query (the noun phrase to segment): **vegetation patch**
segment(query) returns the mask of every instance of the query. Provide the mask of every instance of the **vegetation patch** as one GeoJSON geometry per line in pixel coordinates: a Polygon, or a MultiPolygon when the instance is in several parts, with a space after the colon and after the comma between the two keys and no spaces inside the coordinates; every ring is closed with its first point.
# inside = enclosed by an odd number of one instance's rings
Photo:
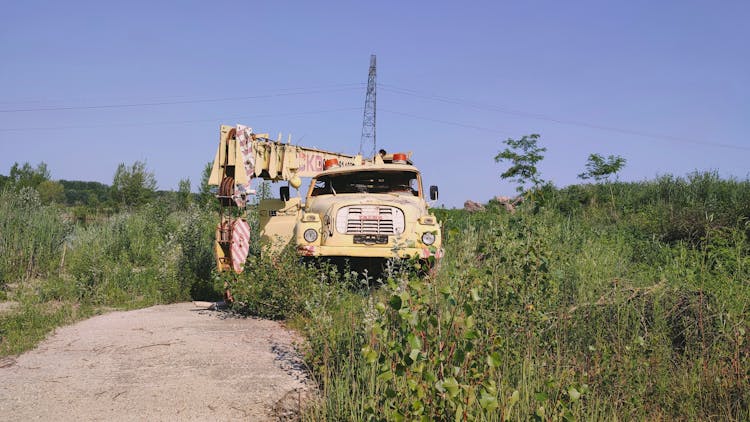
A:
{"type": "Polygon", "coordinates": [[[239,278],[235,297],[244,311],[268,317],[286,318],[307,337],[307,362],[321,390],[320,399],[306,410],[307,420],[476,420],[747,419],[750,402],[750,347],[747,342],[750,256],[746,208],[739,200],[750,192],[749,183],[721,179],[710,173],[684,179],[665,177],[652,182],[584,185],[561,190],[541,186],[534,199],[511,214],[490,202],[484,211],[436,210],[443,223],[448,251],[438,270],[423,278],[419,272],[390,271],[379,284],[347,273],[295,265],[293,253],[275,258],[251,258],[248,272],[239,278]],[[666,237],[677,222],[671,219],[696,207],[721,218],[703,218],[690,236],[666,237]]]}
{"type": "MultiPolygon", "coordinates": [[[[536,135],[514,143],[498,158],[520,166],[510,177],[533,190],[512,214],[496,201],[475,212],[438,209],[447,250],[444,259],[433,268],[417,268],[417,262],[389,266],[381,279],[324,265],[303,266],[291,249],[277,256],[263,255],[256,237],[243,274],[215,274],[211,248],[216,222],[214,212],[189,194],[189,183],[181,183],[182,195],[161,196],[130,190],[116,203],[93,219],[78,219],[69,209],[39,194],[45,168],[18,166],[0,194],[0,299],[17,305],[0,313],[0,355],[17,354],[32,347],[55,327],[112,308],[130,308],[190,299],[216,299],[226,283],[231,287],[236,311],[285,321],[305,335],[305,361],[321,392],[301,417],[307,420],[669,420],[750,420],[750,348],[748,344],[750,283],[750,182],[719,178],[715,173],[697,173],[682,177],[664,176],[652,181],[629,183],[608,180],[625,163],[616,157],[593,157],[585,175],[602,183],[557,188],[542,180],[535,168],[544,150],[536,146],[536,135]]],[[[151,179],[136,165],[118,169],[122,186],[151,179]]],[[[45,185],[45,195],[54,199],[58,188],[45,185]]]]}

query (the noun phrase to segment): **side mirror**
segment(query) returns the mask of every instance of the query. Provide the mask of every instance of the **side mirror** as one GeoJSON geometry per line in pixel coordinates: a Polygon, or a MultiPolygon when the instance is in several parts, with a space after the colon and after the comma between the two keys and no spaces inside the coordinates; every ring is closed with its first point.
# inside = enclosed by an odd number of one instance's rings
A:
{"type": "Polygon", "coordinates": [[[280,198],[285,202],[289,201],[290,197],[290,190],[289,186],[281,186],[280,189],[280,198]]]}
{"type": "Polygon", "coordinates": [[[438,199],[439,195],[439,191],[437,186],[433,185],[431,186],[430,187],[430,199],[434,201],[435,201],[438,199]]]}

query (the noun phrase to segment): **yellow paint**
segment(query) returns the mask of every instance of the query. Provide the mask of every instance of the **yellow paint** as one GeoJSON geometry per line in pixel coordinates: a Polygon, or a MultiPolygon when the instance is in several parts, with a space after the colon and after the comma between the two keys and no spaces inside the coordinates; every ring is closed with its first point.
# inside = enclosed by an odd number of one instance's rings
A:
{"type": "Polygon", "coordinates": [[[289,243],[293,236],[294,232],[295,224],[299,218],[300,210],[300,198],[295,197],[286,202],[279,199],[268,199],[260,201],[259,206],[259,220],[261,240],[269,243],[273,251],[278,251],[282,249],[289,243]]]}

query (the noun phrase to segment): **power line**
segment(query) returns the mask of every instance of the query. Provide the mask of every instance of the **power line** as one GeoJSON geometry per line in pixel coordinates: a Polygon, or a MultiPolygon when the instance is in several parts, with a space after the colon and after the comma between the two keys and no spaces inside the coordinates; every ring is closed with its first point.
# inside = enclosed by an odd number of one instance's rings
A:
{"type": "Polygon", "coordinates": [[[27,108],[5,109],[0,110],[0,113],[35,112],[44,111],[81,110],[102,109],[112,109],[170,105],[203,103],[233,101],[290,96],[337,92],[360,89],[361,83],[355,86],[331,89],[320,89],[292,92],[287,92],[257,95],[228,97],[186,100],[145,102],[124,104],[104,104],[84,106],[69,106],[49,107],[27,108]]]}
{"type": "MultiPolygon", "coordinates": [[[[49,130],[88,129],[99,129],[113,127],[140,127],[179,124],[200,123],[236,119],[241,119],[247,116],[237,116],[233,117],[225,117],[209,119],[198,119],[154,122],[124,123],[103,124],[95,125],[67,126],[47,127],[4,128],[0,128],[0,132],[21,132],[49,130]]],[[[330,113],[346,111],[362,110],[362,107],[350,107],[346,108],[323,110],[284,113],[262,114],[254,114],[253,117],[272,117],[304,115],[330,113]]]]}
{"type": "MultiPolygon", "coordinates": [[[[151,101],[166,101],[172,99],[187,98],[194,97],[199,94],[190,95],[182,94],[180,95],[169,95],[140,97],[131,95],[127,96],[114,97],[110,96],[90,96],[68,97],[56,100],[48,97],[43,99],[35,98],[29,98],[12,100],[2,99],[0,102],[4,107],[18,106],[28,104],[34,104],[64,101],[84,101],[99,100],[124,101],[136,99],[140,102],[151,101]]],[[[272,91],[298,91],[350,87],[362,87],[366,84],[362,82],[346,83],[301,87],[273,88],[272,91]]],[[[52,107],[52,105],[47,105],[43,107],[52,107]]]]}
{"type": "Polygon", "coordinates": [[[713,142],[679,137],[667,135],[651,133],[638,130],[614,127],[577,121],[556,118],[542,114],[504,108],[499,106],[492,105],[474,102],[463,99],[430,94],[405,88],[401,88],[386,84],[381,84],[381,89],[388,92],[463,106],[481,110],[487,110],[534,119],[552,122],[555,123],[588,128],[655,139],[710,146],[741,150],[750,150],[750,148],[737,145],[713,142]]]}
{"type": "Polygon", "coordinates": [[[387,113],[405,116],[417,119],[439,123],[449,125],[473,129],[505,135],[507,135],[507,131],[468,124],[458,122],[443,120],[420,116],[409,113],[402,112],[391,110],[381,108],[380,110],[387,113]]]}

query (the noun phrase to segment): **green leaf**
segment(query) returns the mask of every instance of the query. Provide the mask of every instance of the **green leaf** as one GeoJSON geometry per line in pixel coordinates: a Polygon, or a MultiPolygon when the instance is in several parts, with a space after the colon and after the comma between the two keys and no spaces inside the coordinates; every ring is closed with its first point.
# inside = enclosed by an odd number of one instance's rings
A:
{"type": "Polygon", "coordinates": [[[458,395],[459,389],[459,385],[456,379],[452,377],[449,377],[442,381],[442,385],[448,393],[451,398],[455,397],[458,395]]]}
{"type": "Polygon", "coordinates": [[[421,350],[422,346],[422,342],[420,337],[415,335],[411,333],[407,336],[407,340],[412,349],[416,349],[421,350]]]}
{"type": "Polygon", "coordinates": [[[477,288],[472,288],[470,291],[472,299],[472,300],[476,302],[480,300],[480,297],[477,288]]]}
{"type": "Polygon", "coordinates": [[[497,391],[496,384],[494,380],[489,380],[484,383],[483,382],[484,389],[487,393],[493,395],[493,396],[497,396],[497,391]]]}
{"type": "Polygon", "coordinates": [[[402,302],[401,298],[397,295],[393,295],[390,299],[389,302],[390,307],[395,310],[400,310],[402,306],[402,302]]]}
{"type": "Polygon", "coordinates": [[[439,324],[439,322],[436,316],[430,314],[429,321],[434,327],[437,327],[439,324]]]}
{"type": "Polygon", "coordinates": [[[508,401],[510,406],[511,406],[518,402],[520,397],[520,394],[518,390],[514,390],[510,397],[508,401]]]}
{"type": "Polygon", "coordinates": [[[473,315],[466,317],[465,323],[466,327],[470,329],[470,328],[474,327],[475,323],[475,320],[473,315]]]}
{"type": "Polygon", "coordinates": [[[434,373],[430,371],[428,371],[424,373],[424,378],[426,381],[431,383],[437,379],[434,373]]]}
{"type": "Polygon", "coordinates": [[[548,396],[547,393],[543,392],[537,392],[534,397],[536,401],[543,402],[548,400],[548,396]]]}
{"type": "Polygon", "coordinates": [[[454,420],[457,422],[463,422],[463,405],[459,403],[456,408],[456,411],[454,416],[454,420]]]}
{"type": "Polygon", "coordinates": [[[398,313],[400,317],[411,325],[414,325],[411,320],[412,318],[412,312],[410,312],[410,310],[408,306],[403,306],[402,308],[398,310],[398,313]]]}
{"type": "Polygon", "coordinates": [[[411,405],[412,413],[415,415],[421,415],[424,411],[424,407],[423,403],[419,400],[414,400],[411,405]]]}
{"type": "Polygon", "coordinates": [[[469,330],[464,334],[464,338],[465,338],[468,340],[472,340],[480,337],[476,330],[469,330]]]}
{"type": "Polygon", "coordinates": [[[417,292],[421,290],[423,286],[423,283],[421,279],[417,278],[412,278],[414,279],[409,280],[408,284],[409,288],[411,291],[415,291],[417,292]]]}
{"type": "Polygon", "coordinates": [[[394,376],[393,372],[389,370],[388,370],[379,374],[377,378],[379,381],[384,382],[391,380],[394,376]]]}
{"type": "Polygon", "coordinates": [[[569,409],[566,408],[562,410],[562,414],[563,420],[572,422],[575,421],[576,421],[576,419],[573,414],[569,409]]]}
{"type": "Polygon", "coordinates": [[[408,318],[406,318],[411,326],[416,326],[419,322],[419,315],[417,311],[411,311],[408,316],[408,318]]]}
{"type": "Polygon", "coordinates": [[[414,362],[416,362],[418,358],[420,351],[419,349],[412,349],[409,355],[410,359],[414,362]]]}
{"type": "Polygon", "coordinates": [[[479,401],[482,408],[491,412],[495,410],[498,406],[498,402],[495,396],[490,394],[485,391],[482,391],[479,401]]]}
{"type": "Polygon", "coordinates": [[[365,346],[362,350],[362,354],[368,364],[373,364],[371,363],[377,362],[376,361],[378,357],[378,353],[374,350],[368,346],[365,346]]]}
{"type": "MultiPolygon", "coordinates": [[[[466,356],[466,351],[461,347],[457,347],[455,351],[455,361],[462,362],[465,360],[466,356]]],[[[455,371],[454,375],[458,373],[459,372],[455,371]]]]}
{"type": "Polygon", "coordinates": [[[406,368],[403,364],[399,363],[396,366],[395,374],[400,377],[404,375],[406,368]]]}
{"type": "Polygon", "coordinates": [[[500,354],[497,352],[493,352],[487,356],[487,363],[490,367],[495,368],[499,367],[502,363],[500,354]]]}
{"type": "Polygon", "coordinates": [[[435,386],[436,390],[441,393],[445,393],[446,391],[445,387],[443,385],[443,381],[437,381],[434,386],[435,386]]]}
{"type": "Polygon", "coordinates": [[[581,394],[575,387],[571,386],[572,387],[569,387],[567,392],[571,402],[575,402],[576,401],[580,398],[581,394]]]}

